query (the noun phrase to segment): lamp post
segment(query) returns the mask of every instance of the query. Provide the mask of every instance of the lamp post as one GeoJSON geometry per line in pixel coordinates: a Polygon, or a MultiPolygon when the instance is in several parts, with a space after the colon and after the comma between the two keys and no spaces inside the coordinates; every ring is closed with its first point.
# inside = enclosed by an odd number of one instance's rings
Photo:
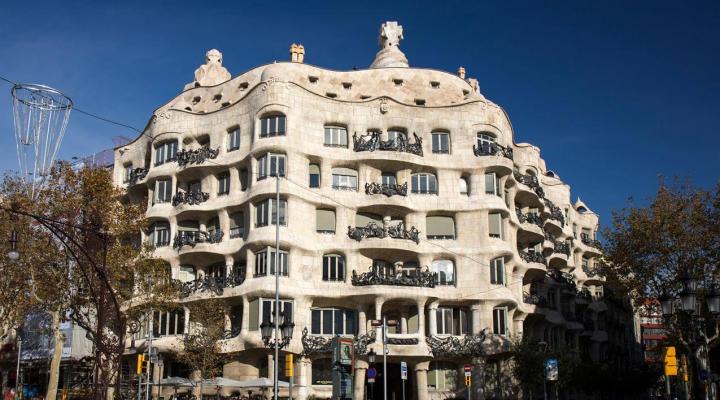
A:
{"type": "Polygon", "coordinates": [[[387,357],[388,351],[387,346],[388,342],[387,337],[387,327],[394,327],[398,325],[398,320],[387,320],[384,315],[381,320],[372,320],[371,325],[375,327],[381,327],[383,332],[382,336],[383,348],[383,400],[387,400],[387,357]]]}
{"type": "MultiPolygon", "coordinates": [[[[375,349],[370,349],[370,350],[367,355],[368,357],[368,361],[371,366],[374,364],[376,358],[376,354],[374,350],[375,349]]],[[[370,383],[370,388],[371,398],[374,399],[374,377],[373,379],[370,383]]]]}
{"type": "MultiPolygon", "coordinates": [[[[698,310],[704,300],[712,317],[716,322],[720,316],[720,293],[716,285],[712,284],[705,287],[705,292],[698,303],[698,281],[686,275],[680,278],[683,287],[677,298],[667,293],[660,296],[659,300],[664,318],[668,321],[673,317],[682,313],[688,316],[690,331],[688,341],[696,361],[705,376],[702,380],[707,381],[712,376],[708,359],[708,344],[716,337],[708,338],[706,332],[707,322],[698,310]]],[[[705,395],[705,399],[709,399],[708,384],[704,382],[703,386],[705,395]]],[[[700,371],[697,371],[695,375],[699,375],[700,371]]]]}
{"type": "MultiPolygon", "coordinates": [[[[275,354],[274,361],[274,391],[273,395],[276,400],[278,397],[278,372],[279,365],[278,360],[279,350],[289,345],[293,335],[295,325],[290,318],[285,316],[285,312],[279,312],[276,310],[275,314],[277,317],[272,321],[265,319],[260,325],[261,336],[265,346],[270,349],[274,350],[275,354]],[[276,337],[278,330],[282,338],[276,337]],[[278,319],[282,319],[282,323],[278,324],[278,319]]],[[[279,309],[279,301],[275,306],[279,309]]]]}
{"type": "Polygon", "coordinates": [[[16,248],[17,244],[17,232],[13,229],[11,233],[11,236],[9,241],[10,245],[10,249],[7,253],[8,258],[13,261],[18,259],[19,257],[19,253],[16,248]]]}

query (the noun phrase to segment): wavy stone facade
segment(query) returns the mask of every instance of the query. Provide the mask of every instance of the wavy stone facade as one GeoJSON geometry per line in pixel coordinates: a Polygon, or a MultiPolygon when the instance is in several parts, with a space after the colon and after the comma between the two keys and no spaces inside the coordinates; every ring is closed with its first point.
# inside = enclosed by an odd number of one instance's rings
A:
{"type": "MultiPolygon", "coordinates": [[[[286,351],[296,354],[295,398],[330,397],[327,342],[334,334],[355,335],[368,347],[360,350],[355,365],[355,396],[365,399],[368,362],[364,349],[382,354],[380,341],[369,321],[383,316],[400,321],[389,337],[390,391],[399,391],[399,361],[407,362],[411,371],[408,383],[409,398],[436,399],[466,390],[459,381],[463,364],[475,363],[474,399],[512,393],[514,386],[504,384],[510,338],[525,335],[601,359],[608,338],[603,326],[602,280],[592,266],[600,255],[594,237],[599,218],[580,201],[571,203],[569,186],[547,167],[536,146],[514,142],[514,133],[506,112],[479,93],[477,81],[441,71],[400,66],[351,71],[333,71],[297,62],[263,65],[212,87],[196,84],[156,111],[140,138],[116,150],[115,178],[118,185],[128,185],[130,199],[147,202],[147,217],[155,224],[142,238],[156,245],[156,255],[168,261],[174,278],[185,282],[185,301],[200,301],[213,295],[225,300],[228,339],[222,344],[233,360],[224,366],[224,377],[242,380],[272,375],[272,352],[264,347],[258,328],[269,310],[262,300],[274,298],[274,278],[264,262],[274,252],[275,228],[268,207],[273,205],[276,182],[271,172],[280,168],[281,221],[280,234],[281,261],[280,297],[291,303],[295,333],[286,351]]],[[[155,371],[156,377],[176,375],[171,353],[189,324],[186,315],[165,315],[153,341],[165,359],[164,371],[155,371]]],[[[377,56],[402,60],[386,42],[377,56]]],[[[377,59],[374,66],[393,63],[377,59]]]]}

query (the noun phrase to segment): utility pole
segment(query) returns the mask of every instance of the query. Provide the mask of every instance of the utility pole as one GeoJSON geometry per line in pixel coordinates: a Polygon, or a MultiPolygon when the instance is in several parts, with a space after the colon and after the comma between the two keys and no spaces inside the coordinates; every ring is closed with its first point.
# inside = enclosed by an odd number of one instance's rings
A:
{"type": "MultiPolygon", "coordinates": [[[[279,297],[280,255],[279,242],[280,236],[280,169],[279,164],[275,172],[276,182],[275,216],[275,224],[276,228],[274,265],[275,271],[275,299],[274,306],[275,310],[274,315],[274,336],[276,345],[274,347],[274,358],[273,362],[274,366],[273,377],[273,392],[274,400],[278,400],[279,382],[278,383],[279,376],[278,372],[279,366],[279,351],[280,347],[279,322],[279,314],[280,310],[279,297]]],[[[270,212],[271,224],[272,222],[272,206],[270,212]]]]}
{"type": "Polygon", "coordinates": [[[17,359],[16,376],[16,396],[19,396],[20,392],[22,389],[20,375],[20,364],[21,360],[22,344],[22,339],[21,339],[18,334],[17,344],[18,342],[18,355],[17,359]]]}

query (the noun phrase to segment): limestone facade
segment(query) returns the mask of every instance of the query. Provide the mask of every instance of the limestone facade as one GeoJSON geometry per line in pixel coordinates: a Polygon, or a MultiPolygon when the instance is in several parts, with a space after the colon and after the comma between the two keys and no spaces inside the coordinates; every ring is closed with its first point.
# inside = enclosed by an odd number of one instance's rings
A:
{"type": "MultiPolygon", "coordinates": [[[[155,255],[167,260],[174,278],[187,283],[186,303],[215,296],[224,299],[228,336],[222,346],[234,359],[224,367],[224,377],[242,380],[272,375],[272,354],[262,343],[259,326],[269,313],[265,301],[274,297],[275,280],[265,262],[274,254],[275,234],[272,211],[277,183],[272,173],[280,168],[281,223],[280,230],[281,270],[280,297],[290,304],[295,330],[290,344],[282,351],[296,354],[295,398],[330,398],[328,353],[308,347],[311,338],[330,339],[335,333],[370,340],[368,348],[380,355],[382,345],[369,321],[386,317],[400,322],[389,334],[390,391],[398,390],[398,362],[406,361],[412,372],[407,386],[412,399],[441,399],[455,392],[463,396],[462,365],[475,364],[474,399],[513,393],[514,385],[504,384],[510,339],[526,335],[600,358],[608,338],[598,321],[605,311],[602,296],[603,281],[593,268],[600,253],[594,240],[599,218],[582,201],[571,202],[570,187],[548,168],[536,146],[515,142],[513,128],[504,110],[481,95],[477,81],[442,71],[404,66],[384,67],[376,61],[370,70],[334,71],[309,65],[294,55],[293,61],[262,65],[215,86],[190,87],[156,111],[144,131],[133,143],[117,148],[114,176],[117,184],[127,186],[129,199],[147,202],[147,216],[154,224],[141,238],[156,245],[155,255]]],[[[166,316],[154,342],[167,359],[157,376],[175,375],[171,352],[192,318],[188,313],[166,316]]],[[[382,31],[382,60],[399,59],[398,43],[387,44],[388,37],[402,38],[402,27],[395,25],[382,31]]],[[[356,354],[355,398],[366,399],[367,355],[356,354]]],[[[383,369],[380,356],[374,367],[383,369]]]]}

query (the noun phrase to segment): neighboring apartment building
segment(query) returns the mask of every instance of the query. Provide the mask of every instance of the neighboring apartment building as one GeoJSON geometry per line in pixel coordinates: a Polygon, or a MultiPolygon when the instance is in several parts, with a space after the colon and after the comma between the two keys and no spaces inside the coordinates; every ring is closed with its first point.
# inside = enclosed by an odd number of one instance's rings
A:
{"type": "Polygon", "coordinates": [[[644,361],[649,364],[662,364],[664,359],[663,342],[666,337],[666,330],[663,321],[663,317],[660,303],[656,300],[646,300],[638,310],[640,317],[640,325],[641,341],[644,361]]]}
{"type": "MultiPolygon", "coordinates": [[[[240,380],[272,376],[272,352],[263,345],[259,327],[270,319],[274,294],[274,260],[279,259],[281,309],[296,325],[291,343],[282,351],[296,354],[295,398],[330,398],[331,364],[327,344],[334,335],[355,336],[360,343],[355,363],[355,395],[358,400],[366,397],[367,349],[381,355],[381,343],[369,321],[386,317],[400,322],[389,334],[389,396],[400,397],[400,361],[409,364],[408,398],[429,399],[464,396],[462,365],[475,362],[473,399],[512,394],[518,388],[507,380],[510,339],[524,334],[600,362],[608,342],[603,283],[596,266],[600,251],[595,237],[599,219],[582,201],[571,202],[570,187],[546,166],[537,147],[515,141],[512,125],[503,109],[482,96],[476,79],[466,79],[462,66],[457,74],[411,67],[398,46],[403,27],[389,22],[381,27],[381,49],[368,70],[334,71],[304,64],[304,48],[292,45],[292,61],[263,65],[230,79],[219,52],[212,50],[184,92],[156,110],[141,137],[115,150],[115,181],[127,187],[130,200],[147,202],[147,215],[153,226],[141,238],[156,247],[155,254],[168,262],[173,278],[184,282],[185,301],[200,301],[214,295],[224,300],[228,335],[223,347],[233,358],[223,368],[224,377],[240,380]],[[280,223],[280,253],[275,252],[275,227],[280,223]],[[280,175],[280,202],[275,201],[276,175],[280,175]]],[[[155,314],[153,346],[158,347],[165,366],[154,372],[156,378],[183,373],[171,354],[193,317],[186,311],[155,314]]],[[[144,328],[136,334],[136,346],[143,346],[144,328]]],[[[383,381],[379,377],[373,398],[380,396],[383,381]]]]}

